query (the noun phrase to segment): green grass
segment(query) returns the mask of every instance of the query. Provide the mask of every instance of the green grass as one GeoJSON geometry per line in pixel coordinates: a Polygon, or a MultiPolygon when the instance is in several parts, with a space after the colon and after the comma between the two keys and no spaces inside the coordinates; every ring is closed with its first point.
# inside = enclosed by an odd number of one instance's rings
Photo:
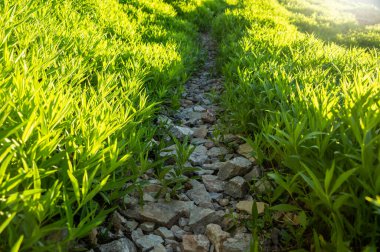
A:
{"type": "Polygon", "coordinates": [[[379,6],[374,5],[374,2],[362,0],[361,1],[341,0],[330,1],[328,0],[280,0],[279,2],[287,8],[291,12],[290,21],[295,25],[303,32],[312,33],[323,40],[330,41],[347,46],[357,46],[375,48],[380,48],[380,17],[379,6]]]}
{"type": "Polygon", "coordinates": [[[9,0],[0,2],[0,208],[0,251],[36,251],[67,250],[75,239],[85,236],[93,228],[100,224],[116,204],[118,199],[140,185],[134,182],[134,187],[124,188],[125,182],[133,182],[151,166],[147,158],[150,148],[149,142],[155,131],[152,121],[160,103],[178,104],[181,87],[200,59],[197,30],[203,28],[191,21],[190,16],[197,16],[201,24],[206,24],[197,13],[201,11],[203,20],[212,18],[213,12],[205,1],[186,1],[189,8],[179,14],[174,3],[157,0],[93,0],[33,1],[9,0]]]}
{"type": "Polygon", "coordinates": [[[380,109],[379,62],[376,50],[355,48],[345,48],[333,43],[328,44],[312,35],[308,35],[298,31],[296,26],[292,25],[294,16],[275,0],[266,1],[243,0],[228,9],[214,20],[214,36],[220,40],[220,55],[219,64],[226,78],[225,91],[221,101],[226,109],[225,120],[231,131],[249,133],[257,161],[272,172],[268,175],[277,185],[272,195],[267,195],[266,200],[272,205],[272,211],[294,212],[298,218],[298,225],[284,225],[273,220],[265,224],[267,229],[278,224],[283,229],[281,242],[285,250],[300,248],[327,251],[358,251],[368,246],[377,247],[380,239],[379,216],[375,213],[376,201],[365,197],[373,198],[380,193],[380,109]]]}

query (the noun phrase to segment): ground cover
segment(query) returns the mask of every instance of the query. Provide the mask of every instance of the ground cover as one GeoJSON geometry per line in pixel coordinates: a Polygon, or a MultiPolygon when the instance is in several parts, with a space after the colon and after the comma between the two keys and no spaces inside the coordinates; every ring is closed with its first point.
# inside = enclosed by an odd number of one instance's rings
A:
{"type": "MultiPolygon", "coordinates": [[[[154,114],[159,108],[158,103],[178,105],[181,87],[200,58],[197,34],[198,26],[180,17],[172,4],[161,1],[72,0],[58,1],[15,1],[0,1],[0,105],[0,223],[0,250],[5,251],[39,251],[51,249],[84,236],[93,228],[101,223],[114,205],[115,200],[134,188],[123,188],[126,182],[134,181],[148,169],[147,155],[155,129],[152,125],[154,114]]],[[[194,7],[188,13],[204,10],[205,14],[200,17],[206,19],[213,13],[203,6],[205,1],[188,1],[188,6],[194,7]]]]}
{"type": "MultiPolygon", "coordinates": [[[[214,35],[220,42],[220,67],[226,78],[225,88],[222,103],[226,109],[226,124],[230,130],[251,135],[250,142],[258,162],[271,171],[268,175],[269,182],[273,183],[276,189],[263,195],[254,194],[257,200],[264,200],[272,206],[272,212],[292,212],[287,222],[287,229],[282,229],[282,242],[288,249],[295,248],[319,249],[332,251],[359,250],[371,245],[375,248],[379,240],[379,219],[372,204],[366,200],[380,194],[379,161],[379,129],[380,125],[379,100],[379,62],[376,50],[342,47],[333,43],[326,43],[317,37],[300,32],[296,26],[292,24],[294,16],[276,1],[254,1],[246,0],[238,3],[214,20],[214,35]]],[[[260,217],[254,223],[257,230],[265,230],[280,223],[272,216],[268,218],[260,217]]]]}

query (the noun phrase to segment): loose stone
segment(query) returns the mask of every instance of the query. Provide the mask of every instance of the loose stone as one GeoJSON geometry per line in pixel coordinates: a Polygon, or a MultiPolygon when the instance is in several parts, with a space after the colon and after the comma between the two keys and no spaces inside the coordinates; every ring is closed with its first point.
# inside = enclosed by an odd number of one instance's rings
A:
{"type": "Polygon", "coordinates": [[[210,242],[205,235],[185,235],[183,238],[182,247],[182,251],[185,252],[209,252],[210,242]]]}
{"type": "Polygon", "coordinates": [[[196,166],[201,165],[208,159],[208,156],[206,155],[207,149],[202,145],[197,145],[194,150],[191,155],[190,154],[189,160],[191,164],[196,166]]]}
{"type": "Polygon", "coordinates": [[[237,176],[230,180],[225,186],[225,193],[235,198],[240,198],[244,197],[247,192],[248,192],[249,188],[247,183],[244,179],[244,178],[237,176]]]}
{"type": "Polygon", "coordinates": [[[248,159],[241,157],[237,157],[233,159],[223,163],[220,166],[218,174],[218,178],[222,180],[226,180],[235,176],[238,176],[243,175],[249,172],[251,168],[252,162],[251,163],[248,159]]]}
{"type": "Polygon", "coordinates": [[[101,252],[137,252],[137,250],[133,242],[126,238],[121,238],[123,239],[116,240],[106,244],[104,244],[98,247],[98,250],[101,252]]]}
{"type": "Polygon", "coordinates": [[[211,148],[211,149],[207,151],[207,155],[211,157],[220,157],[227,154],[228,152],[228,150],[226,148],[222,147],[215,147],[211,148]]]}
{"type": "Polygon", "coordinates": [[[163,243],[164,241],[161,237],[153,234],[149,234],[149,235],[142,236],[142,237],[136,240],[136,245],[143,251],[148,251],[150,250],[157,245],[163,243]]]}
{"type": "Polygon", "coordinates": [[[172,231],[165,227],[158,227],[160,228],[156,229],[154,233],[157,235],[158,235],[165,239],[174,239],[174,235],[172,231]]]}
{"type": "Polygon", "coordinates": [[[221,218],[219,215],[215,214],[216,213],[214,210],[206,208],[202,208],[198,207],[199,208],[194,208],[190,213],[189,225],[192,229],[195,234],[203,234],[205,231],[205,226],[210,223],[216,223],[220,222],[221,218]]]}
{"type": "Polygon", "coordinates": [[[219,225],[215,224],[209,224],[207,225],[206,234],[207,236],[215,247],[216,252],[221,252],[223,243],[226,239],[230,237],[230,234],[222,230],[222,229],[219,225]]]}
{"type": "Polygon", "coordinates": [[[224,189],[225,183],[224,181],[218,180],[218,177],[213,175],[203,175],[202,177],[202,181],[209,192],[222,192],[224,189]]]}

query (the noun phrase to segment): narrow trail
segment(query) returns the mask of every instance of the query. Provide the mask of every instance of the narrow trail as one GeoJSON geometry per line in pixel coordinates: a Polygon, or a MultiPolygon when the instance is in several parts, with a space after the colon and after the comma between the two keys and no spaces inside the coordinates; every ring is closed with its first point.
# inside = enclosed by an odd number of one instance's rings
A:
{"type": "MultiPolygon", "coordinates": [[[[175,189],[175,197],[168,201],[163,195],[157,199],[157,193],[163,190],[163,184],[154,177],[152,172],[143,176],[149,183],[143,190],[143,205],[138,204],[137,197],[127,196],[120,210],[113,213],[109,219],[108,226],[98,229],[104,239],[103,244],[96,247],[93,251],[166,251],[170,252],[183,251],[187,252],[194,251],[220,251],[227,252],[248,251],[251,234],[244,225],[244,221],[249,219],[253,202],[249,192],[248,181],[252,181],[253,176],[260,176],[260,170],[255,164],[255,160],[250,157],[251,148],[241,140],[238,136],[230,135],[221,136],[215,132],[220,108],[209,99],[210,94],[221,95],[223,79],[215,74],[216,58],[216,46],[210,35],[206,33],[201,35],[203,48],[206,54],[205,65],[186,82],[179,110],[159,116],[159,124],[164,124],[169,133],[180,141],[190,138],[190,143],[195,148],[184,166],[198,168],[191,174],[185,174],[190,178],[197,176],[197,179],[191,179],[184,185],[183,189],[175,189]]],[[[159,156],[168,157],[168,164],[172,161],[172,157],[178,155],[176,145],[171,145],[161,151],[159,156]]],[[[165,178],[173,180],[168,173],[165,178]]]]}

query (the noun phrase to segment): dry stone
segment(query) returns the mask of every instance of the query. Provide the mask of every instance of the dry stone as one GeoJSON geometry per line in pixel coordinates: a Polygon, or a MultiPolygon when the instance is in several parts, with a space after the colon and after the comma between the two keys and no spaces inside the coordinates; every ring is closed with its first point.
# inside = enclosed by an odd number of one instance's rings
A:
{"type": "Polygon", "coordinates": [[[239,176],[235,177],[225,184],[225,193],[235,198],[243,198],[247,193],[249,189],[248,185],[244,178],[243,178],[239,176]]]}
{"type": "Polygon", "coordinates": [[[252,162],[251,163],[248,159],[241,157],[237,157],[224,163],[219,167],[218,178],[222,180],[226,180],[233,177],[243,175],[247,173],[251,170],[252,162]]]}
{"type": "Polygon", "coordinates": [[[230,237],[230,234],[227,232],[223,231],[221,227],[219,225],[215,224],[209,224],[207,225],[206,234],[207,236],[215,247],[216,252],[221,252],[223,243],[226,239],[230,237]]]}
{"type": "Polygon", "coordinates": [[[116,240],[106,244],[104,244],[98,247],[98,250],[101,252],[137,252],[137,250],[133,242],[126,238],[121,238],[123,239],[116,240]]]}
{"type": "Polygon", "coordinates": [[[182,251],[185,252],[209,252],[210,242],[205,235],[185,235],[183,238],[182,247],[182,251]]]}

